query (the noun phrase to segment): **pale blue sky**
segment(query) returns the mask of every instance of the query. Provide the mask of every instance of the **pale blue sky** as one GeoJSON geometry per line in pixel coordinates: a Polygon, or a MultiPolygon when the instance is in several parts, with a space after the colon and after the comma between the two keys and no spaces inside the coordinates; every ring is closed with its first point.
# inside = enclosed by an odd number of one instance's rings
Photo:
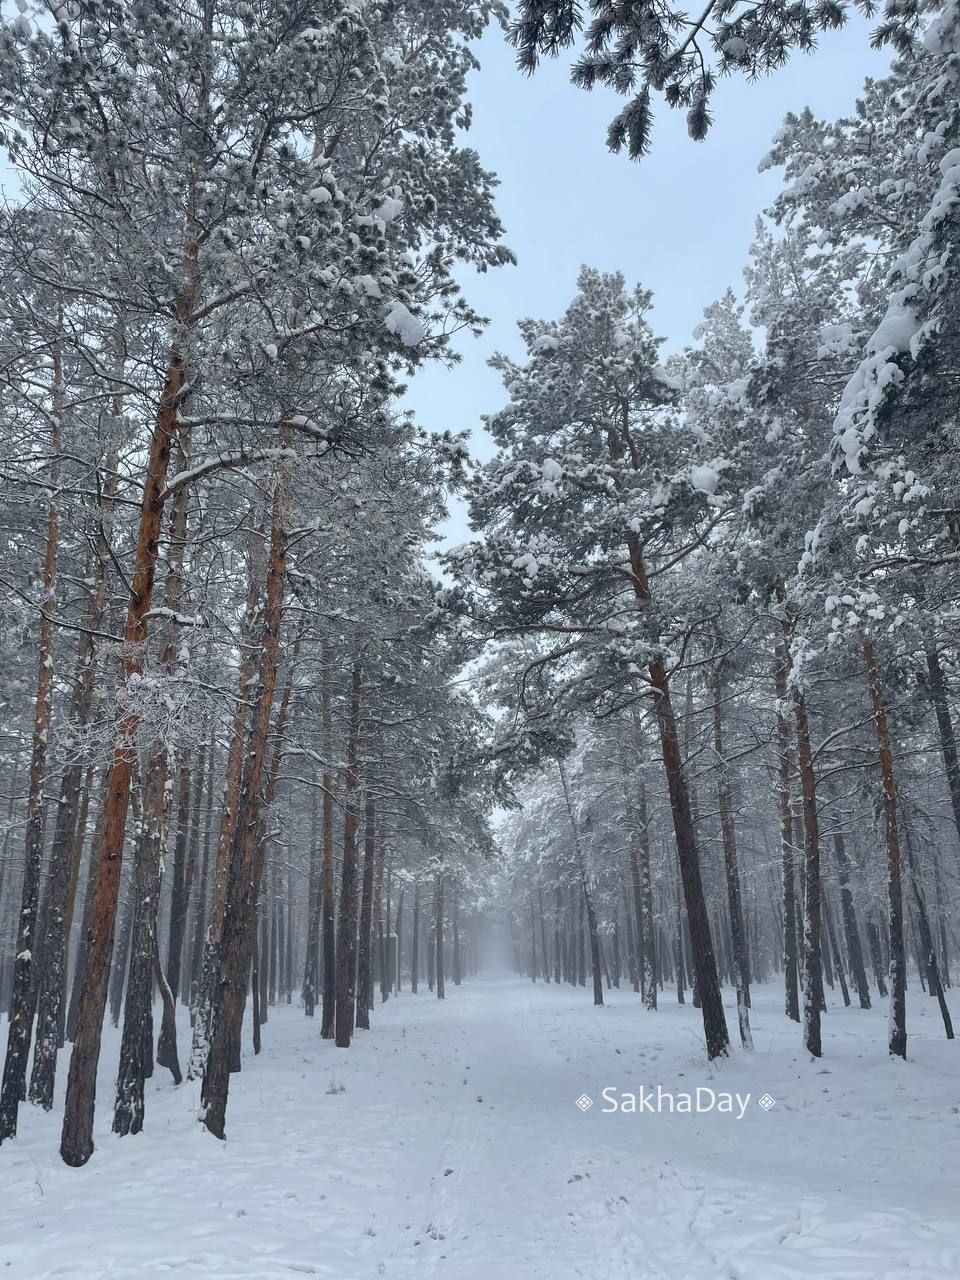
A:
{"type": "MultiPolygon", "coordinates": [[[[490,443],[479,433],[481,416],[504,403],[499,378],[485,363],[495,349],[520,354],[515,321],[524,316],[558,316],[572,297],[580,264],[624,272],[629,284],[640,283],[654,292],[654,329],[668,340],[667,350],[686,344],[705,307],[730,284],[738,293],[756,216],[769,204],[780,183],[780,172],[756,172],[785,113],[808,106],[829,119],[850,112],[866,76],[883,76],[890,58],[869,48],[869,24],[858,18],[842,31],[825,34],[815,55],[797,55],[775,75],[751,85],[740,78],[723,80],[715,94],[715,122],[705,143],[694,143],[686,135],[684,113],[658,107],[651,155],[638,163],[606,152],[606,126],[621,101],[607,89],[587,93],[568,84],[569,58],[547,63],[530,79],[519,74],[499,28],[489,31],[476,50],[483,69],[470,80],[475,119],[467,140],[501,180],[496,202],[518,264],[478,276],[464,271],[462,279],[471,302],[492,321],[482,338],[463,337],[456,345],[465,359],[452,370],[426,367],[412,381],[406,401],[431,430],[471,428],[475,454],[486,457],[490,443]]],[[[455,542],[467,536],[462,514],[456,512],[448,532],[455,542]]]]}

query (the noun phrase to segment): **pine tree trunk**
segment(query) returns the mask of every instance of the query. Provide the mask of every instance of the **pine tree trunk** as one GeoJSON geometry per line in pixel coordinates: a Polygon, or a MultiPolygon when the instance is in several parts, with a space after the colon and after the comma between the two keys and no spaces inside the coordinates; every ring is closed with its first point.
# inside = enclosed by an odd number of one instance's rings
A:
{"type": "Polygon", "coordinates": [[[550,962],[548,946],[548,939],[544,913],[542,883],[538,874],[537,887],[541,937],[541,942],[543,961],[543,975],[546,983],[550,984],[550,962]]]}
{"type": "Polygon", "coordinates": [[[279,913],[279,873],[275,860],[271,864],[270,873],[267,878],[270,885],[268,902],[269,936],[269,951],[268,1004],[273,1005],[277,1003],[278,981],[279,937],[280,926],[279,913]]]}
{"type": "Polygon", "coordinates": [[[871,918],[867,923],[867,930],[873,970],[878,992],[881,998],[885,998],[889,995],[884,977],[884,964],[878,926],[871,918]]]}
{"type": "Polygon", "coordinates": [[[307,906],[308,919],[303,978],[301,991],[305,1016],[314,1017],[319,973],[319,946],[321,899],[320,890],[320,863],[319,808],[315,792],[311,800],[310,853],[307,906]]]}
{"type": "Polygon", "coordinates": [[[703,889],[689,794],[665,666],[659,659],[650,664],[650,674],[672,812],[682,885],[689,929],[694,976],[702,1014],[707,1054],[710,1059],[727,1054],[729,1040],[703,889]]]}
{"type": "Polygon", "coordinates": [[[434,949],[435,961],[434,965],[436,994],[438,999],[445,999],[444,946],[444,877],[442,862],[437,872],[435,903],[435,928],[434,949]]]}
{"type": "MultiPolygon", "coordinates": [[[[67,982],[71,944],[80,876],[87,833],[90,803],[95,778],[94,765],[89,764],[84,778],[79,812],[76,824],[70,881],[65,912],[63,988],[59,1004],[58,1037],[58,1049],[63,1049],[66,1037],[67,1001],[67,982]]],[[[78,939],[74,947],[75,968],[82,948],[82,940],[78,939]]]]}
{"type": "MultiPolygon", "coordinates": [[[[248,582],[242,630],[238,693],[231,730],[223,786],[223,796],[212,888],[206,922],[195,1007],[191,1056],[187,1072],[187,1079],[201,1078],[205,1070],[212,1030],[212,1017],[234,837],[241,800],[241,788],[257,665],[257,642],[262,629],[261,612],[261,587],[262,571],[261,538],[251,536],[248,554],[248,582]]],[[[266,957],[261,955],[261,966],[266,969],[266,957]]],[[[260,525],[262,516],[259,512],[255,524],[260,525]]]]}
{"type": "MultiPolygon", "coordinates": [[[[239,927],[242,933],[236,965],[240,996],[231,1013],[232,1023],[229,1032],[231,1072],[240,1071],[242,1055],[241,1035],[248,981],[258,926],[258,906],[261,902],[265,863],[270,839],[266,824],[275,798],[283,755],[286,725],[305,622],[302,615],[292,646],[284,689],[276,715],[269,728],[269,739],[273,746],[266,782],[256,804],[249,809],[250,835],[253,845],[252,859],[253,867],[250,893],[239,914],[239,927]]],[[[283,967],[280,976],[281,986],[292,977],[291,957],[283,950],[283,936],[281,932],[278,955],[283,967]]],[[[266,1003],[261,1001],[261,1026],[267,1022],[266,1003]]],[[[261,750],[259,735],[251,739],[254,750],[261,750]]],[[[277,910],[282,922],[282,900],[278,891],[277,910]]],[[[268,744],[264,743],[262,748],[265,754],[268,744]]]]}
{"type": "MultiPolygon", "coordinates": [[[[141,1132],[144,1112],[144,1082],[153,1070],[153,1027],[152,1006],[155,957],[159,955],[159,909],[163,858],[172,805],[173,751],[161,739],[151,750],[144,793],[144,837],[139,842],[134,873],[136,907],[114,1115],[113,1132],[122,1135],[141,1132]]],[[[183,600],[183,571],[188,525],[188,492],[185,486],[177,492],[169,527],[168,569],[164,585],[164,605],[171,620],[179,613],[183,600]]],[[[179,647],[174,621],[168,621],[160,655],[160,670],[169,678],[177,671],[179,647]]],[[[184,878],[185,830],[177,833],[176,872],[180,885],[175,885],[171,917],[182,908],[176,894],[184,878]]],[[[175,1020],[166,1019],[166,1038],[173,1037],[172,1047],[167,1043],[164,1057],[179,1084],[180,1071],[175,1040],[175,1020]]],[[[182,430],[177,444],[177,460],[181,470],[186,469],[190,446],[188,429],[182,430]]],[[[189,807],[189,770],[186,789],[181,788],[180,814],[185,826],[189,807]]],[[[169,982],[161,985],[169,996],[169,982]]],[[[179,955],[175,966],[179,982],[179,955]]]]}
{"type": "Polygon", "coordinates": [[[131,947],[113,1124],[113,1132],[122,1135],[141,1132],[144,1116],[144,1083],[153,1070],[153,1026],[152,1005],[160,880],[160,867],[167,825],[169,794],[166,785],[165,752],[157,752],[151,760],[145,785],[144,826],[134,869],[133,891],[134,909],[131,947]]]}
{"type": "MultiPolygon", "coordinates": [[[[214,1136],[223,1139],[232,1058],[239,1034],[249,976],[259,888],[259,873],[262,836],[260,808],[278,669],[286,573],[286,526],[291,470],[288,458],[279,465],[272,506],[269,565],[266,579],[258,685],[234,829],[219,954],[219,972],[211,1014],[212,1029],[201,1091],[201,1121],[214,1136]]],[[[290,441],[281,434],[282,444],[287,447],[290,441]]]]}
{"type": "Polygon", "coordinates": [[[175,841],[174,846],[173,873],[167,947],[166,981],[174,1002],[178,999],[180,991],[180,980],[189,891],[187,860],[188,843],[190,838],[191,792],[191,751],[181,751],[175,841]]]}
{"type": "MultiPolygon", "coordinates": [[[[710,1059],[727,1054],[729,1039],[706,909],[688,781],[681,751],[665,662],[658,656],[648,664],[648,673],[660,737],[664,770],[667,781],[682,883],[690,930],[696,992],[700,1000],[707,1054],[710,1059]]],[[[629,533],[626,540],[635,599],[640,610],[647,609],[652,598],[640,540],[636,533],[629,533]]],[[[612,432],[609,438],[611,454],[616,458],[623,451],[618,439],[612,432]]],[[[624,405],[624,415],[629,414],[629,407],[624,405]]]]}
{"type": "Polygon", "coordinates": [[[375,806],[369,778],[367,778],[364,823],[364,857],[361,895],[357,968],[357,983],[355,1024],[357,1028],[370,1030],[369,1012],[373,1001],[372,955],[373,903],[376,853],[375,806]]]}
{"type": "Polygon", "coordinates": [[[405,883],[401,881],[396,914],[395,930],[397,943],[396,992],[400,993],[402,989],[403,934],[403,914],[405,891],[405,883]]]}
{"type": "Polygon", "coordinates": [[[190,976],[191,980],[190,995],[191,1016],[195,1021],[201,981],[208,905],[210,857],[213,823],[213,804],[216,761],[216,730],[214,725],[211,729],[210,741],[207,748],[209,765],[206,786],[202,857],[199,881],[196,894],[192,933],[190,976]]]}
{"type": "Polygon", "coordinates": [[[563,944],[562,930],[563,912],[562,888],[558,870],[558,875],[555,891],[554,930],[554,982],[558,986],[562,980],[563,944]]]}
{"type": "Polygon", "coordinates": [[[937,720],[946,777],[957,834],[960,838],[960,762],[954,729],[950,712],[945,679],[937,650],[932,646],[926,650],[926,663],[928,675],[928,689],[937,720]]]}
{"type": "Polygon", "coordinates": [[[323,783],[323,850],[322,883],[323,962],[321,1036],[326,1039],[333,1038],[335,1031],[337,980],[336,905],[335,897],[333,775],[331,763],[333,748],[331,679],[333,657],[331,644],[325,642],[322,652],[322,684],[321,689],[324,766],[323,783]]]}
{"type": "Polygon", "coordinates": [[[824,896],[824,911],[830,948],[833,953],[834,962],[845,1008],[849,1007],[851,1002],[843,965],[843,961],[838,945],[832,910],[828,899],[824,896]]]}
{"type": "MultiPolygon", "coordinates": [[[[37,1031],[29,1099],[46,1110],[52,1109],[58,1050],[63,1041],[65,996],[69,939],[90,791],[92,766],[86,766],[79,757],[67,765],[63,775],[47,879],[45,922],[45,961],[37,983],[37,1031]]],[[[94,635],[102,623],[107,593],[110,529],[116,485],[116,448],[109,448],[105,462],[106,477],[99,509],[98,534],[93,555],[91,596],[77,652],[73,702],[69,718],[70,732],[78,736],[91,720],[95,701],[95,658],[94,635]]],[[[119,406],[114,402],[115,416],[119,416],[119,406]]]]}
{"type": "MultiPolygon", "coordinates": [[[[292,1004],[293,979],[294,928],[295,924],[294,894],[293,875],[291,871],[287,878],[287,910],[286,943],[284,962],[284,995],[286,1004],[292,1004]]],[[[251,935],[253,939],[256,931],[254,926],[251,935]]]]}
{"type": "Polygon", "coordinates": [[[411,973],[411,993],[418,994],[420,958],[419,954],[421,925],[420,920],[420,882],[416,880],[414,886],[414,900],[412,924],[411,973]]]}
{"type": "Polygon", "coordinates": [[[357,846],[359,824],[360,760],[360,721],[362,686],[362,671],[359,659],[355,659],[352,669],[348,738],[343,853],[337,931],[336,994],[335,1009],[335,1042],[338,1048],[348,1048],[352,1039],[355,999],[356,938],[358,919],[357,846]]]}
{"type": "Polygon", "coordinates": [[[604,1004],[599,936],[595,912],[588,884],[585,858],[579,829],[570,794],[565,767],[562,760],[557,759],[557,765],[562,787],[578,865],[583,904],[586,912],[590,951],[594,1001],[596,1007],[604,1004]]]}
{"type": "MultiPolygon", "coordinates": [[[[134,928],[134,918],[136,898],[133,883],[133,872],[128,868],[122,875],[120,889],[121,901],[117,944],[112,961],[109,983],[110,1020],[112,1026],[118,1027],[123,1009],[124,995],[134,928]]],[[[138,821],[132,834],[132,842],[137,842],[142,836],[141,825],[138,821]]]]}
{"type": "Polygon", "coordinates": [[[636,803],[636,813],[638,825],[639,861],[639,889],[644,929],[638,936],[640,975],[640,986],[647,1011],[657,1011],[657,979],[656,946],[651,865],[650,839],[646,787],[641,773],[637,780],[636,803]]]}
{"type": "Polygon", "coordinates": [[[164,489],[177,432],[179,404],[186,384],[185,358],[180,330],[189,325],[196,295],[197,242],[188,240],[185,257],[187,284],[175,306],[176,333],[167,367],[157,420],[152,433],[145,477],[121,661],[122,674],[117,703],[117,743],[106,782],[103,830],[97,858],[96,890],[74,1043],[69,1068],[60,1153],[67,1165],[83,1166],[93,1152],[93,1125],[97,1072],[113,942],[126,819],[129,802],[133,763],[129,745],[135,738],[139,722],[136,698],[127,695],[137,677],[142,675],[162,525],[164,489]]]}
{"type": "Polygon", "coordinates": [[[684,958],[683,933],[682,888],[680,881],[680,870],[678,861],[677,866],[676,906],[676,927],[674,953],[675,958],[677,1001],[682,1006],[685,1002],[685,995],[686,975],[684,958]]]}
{"type": "Polygon", "coordinates": [[[795,853],[792,828],[791,779],[793,769],[790,745],[790,728],[786,710],[788,695],[789,661],[785,638],[780,637],[776,646],[775,677],[777,700],[778,768],[778,802],[781,832],[783,931],[783,965],[785,981],[785,1011],[787,1018],[800,1022],[796,918],[797,912],[794,869],[795,853]]]}
{"type": "Polygon", "coordinates": [[[452,955],[452,972],[453,982],[455,986],[461,985],[462,976],[460,935],[459,926],[459,894],[455,892],[453,900],[452,923],[453,936],[452,955]]]}
{"type": "Polygon", "coordinates": [[[624,787],[627,812],[627,827],[629,839],[628,856],[631,877],[632,901],[634,909],[634,918],[631,923],[636,940],[638,960],[637,987],[642,997],[646,1002],[647,993],[648,967],[646,961],[646,943],[644,923],[643,896],[638,846],[639,842],[639,830],[626,787],[624,787]]]}
{"type": "Polygon", "coordinates": [[[184,901],[184,916],[181,941],[181,972],[179,998],[193,1008],[193,921],[196,915],[198,876],[202,835],[203,795],[207,777],[207,764],[208,744],[205,740],[199,749],[196,764],[192,771],[192,792],[190,802],[189,835],[185,870],[184,901]]]}
{"type": "Polygon", "coordinates": [[[635,916],[629,886],[625,878],[622,889],[626,937],[626,948],[627,970],[634,992],[640,993],[640,964],[636,949],[633,924],[635,916]]]}
{"type": "Polygon", "coordinates": [[[906,964],[904,938],[901,874],[901,858],[897,817],[897,791],[893,763],[893,756],[882,686],[872,640],[864,635],[862,642],[879,751],[888,867],[888,913],[890,957],[889,976],[891,987],[888,1029],[888,1047],[891,1055],[906,1058],[907,1038],[905,1014],[906,964]]]}
{"type": "Polygon", "coordinates": [[[258,1056],[262,1049],[261,1026],[261,1014],[260,997],[261,993],[260,972],[260,956],[261,952],[260,939],[261,932],[259,918],[258,920],[255,936],[251,969],[252,1025],[252,1039],[254,1054],[258,1056]]]}
{"type": "Polygon", "coordinates": [[[932,852],[932,860],[940,944],[940,956],[941,974],[943,985],[948,988],[951,984],[949,969],[949,955],[947,937],[945,908],[939,858],[935,847],[932,852]]]}
{"type": "Polygon", "coordinates": [[[807,1049],[815,1058],[821,1056],[821,1011],[823,1000],[821,966],[821,900],[819,834],[813,759],[805,703],[801,690],[795,686],[793,692],[803,815],[805,851],[803,954],[804,966],[804,1042],[807,1049]]]}
{"type": "Polygon", "coordinates": [[[834,852],[837,865],[841,904],[841,912],[852,979],[858,991],[859,1002],[862,1009],[870,1009],[871,999],[853,898],[849,878],[849,866],[842,832],[838,830],[834,834],[834,852]]]}
{"type": "MultiPolygon", "coordinates": [[[[384,947],[383,918],[383,892],[386,854],[383,834],[379,833],[376,840],[375,876],[373,898],[373,931],[372,945],[376,944],[380,976],[381,999],[385,1001],[387,996],[386,959],[384,947]]],[[[371,970],[370,999],[371,1012],[374,1005],[373,974],[371,970]]],[[[389,897],[388,899],[388,919],[389,917],[389,897]]]]}
{"type": "Polygon", "coordinates": [[[733,801],[728,768],[723,748],[722,725],[722,679],[720,663],[715,666],[714,693],[714,745],[718,766],[718,796],[730,925],[733,964],[737,996],[738,1022],[743,1048],[753,1049],[749,1018],[750,996],[750,972],[747,940],[744,927],[740,878],[734,819],[733,801]]]}
{"type": "Polygon", "coordinates": [[[266,1024],[268,1020],[268,968],[267,959],[269,951],[269,926],[267,904],[262,894],[258,903],[258,912],[255,944],[258,948],[259,954],[259,981],[258,1028],[266,1024]]]}
{"type": "MultiPolygon", "coordinates": [[[[91,933],[96,892],[96,866],[93,848],[88,861],[86,881],[84,891],[84,902],[80,926],[80,934],[74,966],[74,971],[66,1022],[66,1038],[72,1042],[75,1038],[88,946],[91,933]]],[[[101,801],[95,829],[98,839],[102,830],[105,794],[100,786],[101,801]]]]}
{"type": "Polygon", "coordinates": [[[578,911],[575,940],[576,970],[575,985],[586,986],[586,902],[587,898],[581,882],[581,891],[578,897],[578,911]]]}
{"type": "Polygon", "coordinates": [[[154,974],[161,999],[162,1010],[160,1034],[158,1038],[156,1058],[157,1065],[170,1070],[175,1085],[179,1085],[182,1081],[177,1044],[176,1027],[176,1006],[172,991],[168,984],[160,961],[159,944],[155,933],[154,960],[154,974]]]}
{"type": "MultiPolygon", "coordinates": [[[[7,872],[10,864],[9,853],[19,787],[19,771],[23,745],[21,733],[17,732],[14,736],[14,744],[11,751],[11,772],[6,810],[6,824],[0,844],[0,939],[4,938],[7,931],[3,928],[6,903],[2,893],[7,883],[7,872]]],[[[0,1008],[6,1008],[6,971],[5,958],[0,956],[0,1008]]]]}
{"type": "Polygon", "coordinates": [[[904,822],[903,827],[912,889],[916,907],[920,938],[922,968],[926,970],[929,993],[937,998],[944,1026],[946,1038],[952,1040],[954,1033],[951,1017],[945,998],[944,988],[940,976],[933,936],[923,895],[921,891],[919,874],[913,852],[908,826],[904,822]]]}
{"type": "Polygon", "coordinates": [[[44,792],[54,687],[54,615],[56,610],[57,566],[60,537],[60,485],[64,399],[62,359],[60,341],[52,343],[52,386],[50,487],[47,506],[46,542],[42,576],[42,602],[40,607],[38,661],[26,813],[26,833],[20,913],[15,945],[7,1045],[0,1095],[0,1142],[16,1134],[20,1100],[24,1098],[34,1010],[33,996],[33,955],[40,941],[36,930],[44,845],[44,792]]]}

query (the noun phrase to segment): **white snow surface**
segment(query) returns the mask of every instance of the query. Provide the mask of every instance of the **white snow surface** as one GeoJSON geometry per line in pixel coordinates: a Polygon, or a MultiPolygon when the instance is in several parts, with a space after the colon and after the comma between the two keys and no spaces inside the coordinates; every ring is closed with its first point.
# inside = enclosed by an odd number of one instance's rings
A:
{"type": "MultiPolygon", "coordinates": [[[[945,1042],[936,1007],[911,981],[909,1062],[890,1060],[885,1052],[885,1001],[869,1012],[832,1006],[824,1019],[825,1057],[814,1062],[800,1049],[799,1027],[783,1018],[780,986],[756,987],[752,1017],[757,1050],[712,1067],[704,1061],[699,1013],[666,991],[659,1013],[647,1013],[630,987],[606,993],[607,1007],[594,1009],[588,990],[482,977],[448,988],[446,1001],[405,991],[374,1012],[374,1029],[338,1051],[295,1006],[271,1007],[262,1052],[232,1078],[226,1144],[211,1138],[197,1123],[198,1086],[173,1087],[161,1069],[148,1084],[146,1130],[121,1139],[109,1132],[118,1032],[105,1033],[94,1157],[83,1170],[68,1169],[57,1156],[60,1114],[22,1106],[20,1135],[0,1148],[0,1275],[11,1280],[131,1280],[152,1277],[282,1280],[304,1275],[356,1280],[382,1276],[406,1280],[574,1280],[955,1280],[960,1275],[958,1042],[945,1042]],[[727,1115],[603,1114],[602,1088],[636,1092],[658,1084],[675,1091],[703,1088],[753,1094],[742,1121],[727,1115]],[[755,1103],[765,1091],[777,1100],[768,1114],[755,1103]],[[585,1091],[596,1101],[585,1114],[574,1103],[585,1091]]],[[[184,1018],[180,1053],[190,1040],[184,1018]]]]}
{"type": "Polygon", "coordinates": [[[407,346],[416,346],[422,341],[426,333],[425,325],[399,300],[394,300],[387,309],[385,315],[385,326],[387,330],[399,338],[402,343],[407,346]]]}

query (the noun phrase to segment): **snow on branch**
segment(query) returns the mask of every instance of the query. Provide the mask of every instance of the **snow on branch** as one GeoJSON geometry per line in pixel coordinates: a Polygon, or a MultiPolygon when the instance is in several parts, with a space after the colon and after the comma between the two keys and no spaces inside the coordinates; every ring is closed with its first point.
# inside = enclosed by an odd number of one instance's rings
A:
{"type": "Polygon", "coordinates": [[[264,461],[297,457],[296,453],[293,449],[272,448],[250,452],[242,450],[209,458],[173,476],[159,496],[159,501],[164,501],[186,486],[207,475],[222,470],[237,469],[264,461]]]}

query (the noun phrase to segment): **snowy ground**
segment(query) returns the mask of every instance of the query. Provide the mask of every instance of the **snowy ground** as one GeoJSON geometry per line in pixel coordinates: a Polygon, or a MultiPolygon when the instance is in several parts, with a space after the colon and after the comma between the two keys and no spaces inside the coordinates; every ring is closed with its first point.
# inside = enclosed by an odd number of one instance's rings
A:
{"type": "Polygon", "coordinates": [[[287,1280],[294,1276],[551,1280],[800,1280],[958,1280],[960,1269],[960,1044],[944,1042],[935,1004],[910,990],[910,1062],[892,1062],[884,1052],[885,1012],[832,1009],[824,1025],[825,1058],[815,1064],[798,1050],[798,1030],[782,1019],[780,990],[759,988],[753,1017],[757,1050],[714,1069],[703,1063],[696,1011],[666,996],[659,1014],[647,1015],[631,990],[610,993],[608,1007],[595,1011],[587,992],[490,977],[448,990],[446,1003],[406,993],[376,1011],[375,1029],[344,1053],[319,1040],[319,1026],[294,1008],[271,1009],[262,1053],[232,1079],[227,1144],[215,1142],[194,1121],[198,1091],[189,1083],[176,1091],[162,1072],[149,1084],[147,1132],[120,1140],[108,1133],[117,1033],[106,1038],[96,1153],[84,1170],[67,1169],[57,1158],[59,1117],[23,1107],[20,1137],[0,1149],[0,1277],[131,1280],[157,1276],[287,1280]],[[742,1120],[724,1114],[602,1114],[602,1088],[633,1092],[659,1084],[676,1094],[702,1087],[753,1095],[742,1120]],[[585,1091],[597,1101],[585,1114],[574,1103],[585,1091]],[[768,1114],[755,1101],[765,1091],[777,1100],[768,1114]]]}

